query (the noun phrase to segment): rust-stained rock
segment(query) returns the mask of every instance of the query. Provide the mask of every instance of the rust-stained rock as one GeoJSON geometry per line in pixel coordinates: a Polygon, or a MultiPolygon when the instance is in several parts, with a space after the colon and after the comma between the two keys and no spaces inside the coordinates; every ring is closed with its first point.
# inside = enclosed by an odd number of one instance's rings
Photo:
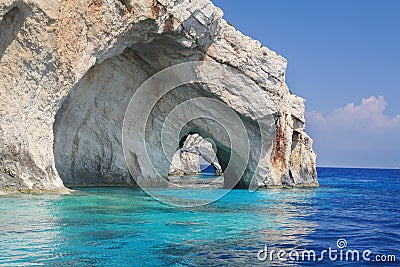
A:
{"type": "MultiPolygon", "coordinates": [[[[312,141],[304,131],[304,101],[291,93],[285,84],[286,59],[239,32],[222,18],[222,11],[207,0],[192,1],[188,0],[92,0],[88,1],[68,0],[2,0],[0,5],[0,189],[28,192],[64,190],[64,184],[109,185],[130,185],[136,183],[128,170],[122,151],[121,131],[125,110],[135,90],[152,75],[163,69],[180,63],[198,60],[222,64],[229,75],[222,77],[204,70],[204,74],[226,86],[221,88],[196,85],[181,88],[164,98],[151,118],[146,134],[156,131],[165,118],[164,113],[188,98],[208,97],[220,100],[230,106],[243,119],[251,145],[250,158],[240,186],[249,185],[253,176],[258,186],[273,186],[318,185],[312,141]],[[265,133],[265,143],[261,142],[260,133],[265,133]]],[[[195,131],[216,140],[222,170],[231,152],[219,137],[220,133],[207,123],[191,123],[195,131]]],[[[132,175],[151,180],[154,174],[143,163],[141,156],[144,151],[134,151],[130,165],[134,171],[132,175]]],[[[158,160],[158,152],[150,147],[154,160],[158,160]]],[[[161,174],[167,176],[169,165],[164,165],[161,174]]],[[[157,140],[149,139],[153,147],[157,145],[157,140]]],[[[193,105],[193,109],[201,110],[205,108],[193,105]]],[[[204,112],[216,112],[211,109],[204,112]]]]}

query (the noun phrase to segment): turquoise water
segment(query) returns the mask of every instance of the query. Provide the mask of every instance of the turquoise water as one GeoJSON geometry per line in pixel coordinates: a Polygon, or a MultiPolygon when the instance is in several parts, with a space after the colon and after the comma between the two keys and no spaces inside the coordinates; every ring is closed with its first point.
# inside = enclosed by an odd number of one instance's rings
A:
{"type": "MultiPolygon", "coordinates": [[[[80,188],[71,195],[64,196],[50,195],[10,195],[0,197],[0,266],[42,265],[59,266],[274,266],[397,266],[400,258],[400,170],[333,169],[319,168],[319,174],[321,187],[316,189],[281,189],[259,190],[253,193],[243,190],[234,190],[215,203],[195,208],[177,208],[154,200],[139,189],[129,188],[80,188]],[[305,261],[280,261],[274,258],[272,263],[260,261],[257,257],[258,252],[266,245],[271,249],[300,250],[304,249],[320,251],[329,247],[337,248],[336,241],[340,238],[345,238],[349,249],[370,250],[376,255],[397,255],[397,263],[326,261],[321,262],[305,261]]],[[[216,194],[219,189],[198,190],[194,189],[160,189],[162,193],[180,198],[216,194]]]]}

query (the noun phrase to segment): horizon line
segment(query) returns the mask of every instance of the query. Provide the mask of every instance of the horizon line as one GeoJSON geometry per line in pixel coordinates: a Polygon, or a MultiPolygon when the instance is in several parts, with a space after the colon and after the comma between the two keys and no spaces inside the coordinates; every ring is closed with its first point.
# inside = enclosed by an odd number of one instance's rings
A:
{"type": "Polygon", "coordinates": [[[317,166],[317,168],[326,168],[343,169],[373,169],[390,170],[400,170],[400,167],[353,167],[345,166],[347,167],[337,166],[317,166]]]}

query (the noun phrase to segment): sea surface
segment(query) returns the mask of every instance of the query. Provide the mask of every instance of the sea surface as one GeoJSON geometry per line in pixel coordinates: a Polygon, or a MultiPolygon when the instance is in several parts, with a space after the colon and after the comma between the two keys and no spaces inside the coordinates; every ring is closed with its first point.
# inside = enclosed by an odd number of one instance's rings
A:
{"type": "MultiPolygon", "coordinates": [[[[320,188],[308,189],[264,189],[251,193],[246,190],[233,190],[217,201],[208,205],[192,208],[174,207],[155,200],[139,189],[131,188],[78,188],[70,195],[32,195],[16,194],[0,196],[0,266],[208,266],[400,266],[400,170],[318,168],[320,188]],[[359,251],[360,259],[351,261],[351,257],[345,258],[349,251],[359,251]],[[326,253],[321,258],[321,252],[330,248],[332,259],[326,253]],[[396,255],[397,262],[386,262],[396,255]],[[281,259],[273,250],[281,252],[281,259]],[[315,260],[310,251],[316,252],[315,260]],[[365,261],[362,253],[368,254],[365,261]],[[289,252],[294,257],[288,258],[289,252]],[[377,261],[383,258],[385,262],[377,261]]],[[[159,191],[181,199],[197,197],[201,199],[222,189],[180,189],[166,188],[159,191]]]]}

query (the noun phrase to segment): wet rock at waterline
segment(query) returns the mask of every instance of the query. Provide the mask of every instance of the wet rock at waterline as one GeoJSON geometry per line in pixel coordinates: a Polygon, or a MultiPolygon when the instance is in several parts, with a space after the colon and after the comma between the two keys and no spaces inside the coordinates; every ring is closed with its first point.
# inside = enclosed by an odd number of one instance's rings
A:
{"type": "MultiPolygon", "coordinates": [[[[0,174],[0,186],[2,190],[29,192],[44,191],[63,191],[66,185],[134,185],[138,179],[154,185],[161,184],[168,175],[171,155],[163,155],[158,136],[168,113],[185,101],[199,97],[213,98],[228,105],[242,120],[250,147],[249,157],[245,159],[246,168],[237,185],[245,187],[252,183],[257,186],[317,186],[316,156],[312,148],[312,141],[305,133],[304,100],[292,94],[285,83],[286,59],[239,32],[222,18],[222,11],[207,0],[191,1],[157,0],[115,1],[111,0],[91,1],[51,1],[37,0],[25,1],[7,0],[0,3],[0,174]],[[129,146],[129,162],[124,161],[122,131],[125,112],[131,98],[144,81],[164,68],[191,61],[218,63],[224,67],[224,76],[205,67],[195,71],[199,76],[208,77],[210,84],[190,84],[179,87],[161,98],[147,118],[135,113],[137,120],[147,120],[146,132],[136,132],[146,137],[147,152],[129,146]],[[146,152],[156,167],[149,166],[145,159],[146,152]]],[[[214,141],[222,171],[227,167],[230,156],[238,154],[228,144],[223,127],[204,118],[186,123],[180,137],[195,132],[214,141]]],[[[209,117],[220,111],[194,103],[189,111],[209,117]]]]}

